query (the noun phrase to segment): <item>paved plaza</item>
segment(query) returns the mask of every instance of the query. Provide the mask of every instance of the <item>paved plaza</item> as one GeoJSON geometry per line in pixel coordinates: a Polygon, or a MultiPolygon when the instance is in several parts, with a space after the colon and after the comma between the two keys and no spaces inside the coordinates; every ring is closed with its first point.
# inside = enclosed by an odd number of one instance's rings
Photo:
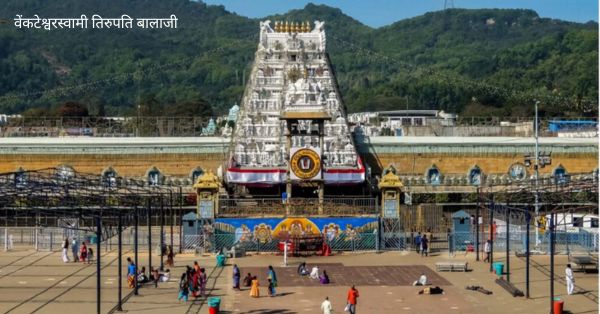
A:
{"type": "MultiPolygon", "coordinates": [[[[336,312],[342,313],[348,288],[354,283],[360,293],[357,313],[508,313],[549,313],[549,256],[533,256],[531,271],[531,299],[514,298],[494,282],[495,276],[489,272],[489,264],[475,261],[474,253],[450,257],[445,253],[423,258],[413,252],[387,252],[383,253],[338,254],[328,257],[289,258],[287,267],[282,266],[282,256],[258,255],[229,260],[225,268],[214,267],[215,261],[213,256],[176,255],[171,282],[160,283],[158,288],[145,286],[139,290],[140,296],[134,296],[123,281],[124,311],[134,313],[209,313],[205,297],[184,304],[177,301],[178,279],[186,265],[191,265],[195,259],[209,273],[208,290],[211,295],[222,297],[221,313],[290,313],[319,313],[319,305],[328,295],[336,312]],[[232,291],[231,266],[236,262],[244,275],[248,272],[258,275],[261,285],[261,298],[250,298],[248,288],[241,291],[232,291]],[[326,286],[296,275],[296,266],[303,261],[310,267],[317,265],[328,272],[332,283],[326,286]],[[417,295],[419,288],[409,285],[424,272],[433,284],[443,287],[444,295],[417,295]],[[447,260],[467,261],[472,272],[435,272],[435,262],[447,260]],[[277,271],[279,284],[277,297],[266,297],[266,277],[268,265],[273,265],[277,271]],[[493,292],[491,296],[464,289],[469,285],[479,285],[493,292]]],[[[94,313],[96,308],[96,265],[62,263],[59,252],[36,252],[29,249],[18,249],[0,254],[0,313],[94,313]]],[[[598,313],[598,273],[575,273],[576,295],[567,296],[564,280],[565,256],[556,256],[555,294],[565,301],[565,309],[573,313],[598,313]]],[[[105,314],[116,306],[117,295],[117,251],[102,251],[102,309],[105,314]]],[[[523,259],[511,256],[511,280],[520,290],[525,290],[525,265],[523,259]]],[[[147,266],[148,252],[139,254],[139,266],[147,266]]],[[[160,265],[160,257],[152,255],[152,266],[160,265]]],[[[498,254],[495,261],[504,261],[504,255],[498,254]]],[[[133,257],[129,250],[126,255],[133,257]]]]}

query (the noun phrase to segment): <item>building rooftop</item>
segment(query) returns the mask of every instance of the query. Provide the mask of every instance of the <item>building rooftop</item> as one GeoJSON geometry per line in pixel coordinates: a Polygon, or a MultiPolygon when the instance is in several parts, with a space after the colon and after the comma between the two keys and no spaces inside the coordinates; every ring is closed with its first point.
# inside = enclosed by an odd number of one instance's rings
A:
{"type": "MultiPolygon", "coordinates": [[[[483,146],[496,145],[534,145],[536,140],[532,137],[433,137],[429,136],[417,137],[407,137],[378,136],[372,137],[365,141],[371,144],[408,145],[435,145],[435,144],[447,146],[448,145],[479,145],[483,146]]],[[[574,146],[589,145],[598,146],[598,138],[572,138],[550,137],[541,137],[538,142],[543,145],[558,145],[563,146],[570,145],[574,146]]]]}

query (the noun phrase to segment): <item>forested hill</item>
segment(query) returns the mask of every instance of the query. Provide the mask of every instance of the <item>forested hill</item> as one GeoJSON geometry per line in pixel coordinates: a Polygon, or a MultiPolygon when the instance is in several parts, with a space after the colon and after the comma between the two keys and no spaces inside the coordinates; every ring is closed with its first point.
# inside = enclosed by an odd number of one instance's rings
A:
{"type": "MultiPolygon", "coordinates": [[[[240,100],[258,41],[259,21],[228,12],[221,6],[211,6],[186,0],[66,0],[56,1],[34,0],[4,0],[0,12],[0,43],[0,113],[17,113],[33,108],[51,109],[67,101],[77,101],[87,105],[91,114],[132,114],[140,103],[144,114],[218,114],[240,100]],[[147,30],[133,29],[42,30],[15,29],[13,20],[17,13],[29,18],[37,13],[41,17],[77,17],[84,13],[90,18],[94,14],[112,18],[127,14],[134,18],[178,16],[178,29],[147,30]]],[[[328,49],[348,111],[433,108],[469,115],[531,115],[534,99],[541,99],[543,115],[592,115],[597,113],[598,83],[598,25],[594,22],[584,24],[541,18],[534,11],[488,9],[476,10],[456,9],[434,12],[375,29],[362,24],[336,8],[310,4],[303,9],[263,18],[272,20],[325,21],[328,49]]],[[[36,114],[44,114],[43,110],[35,110],[36,114]]]]}

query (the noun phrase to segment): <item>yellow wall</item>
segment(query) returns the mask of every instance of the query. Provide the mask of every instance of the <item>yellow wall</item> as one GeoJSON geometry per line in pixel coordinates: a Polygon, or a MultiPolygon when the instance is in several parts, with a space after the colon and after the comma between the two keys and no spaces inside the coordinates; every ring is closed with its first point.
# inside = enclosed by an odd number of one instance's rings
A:
{"type": "MultiPolygon", "coordinates": [[[[86,173],[99,174],[105,169],[110,166],[116,170],[119,176],[130,177],[143,177],[151,167],[156,166],[165,176],[186,177],[196,167],[214,171],[226,160],[224,154],[126,154],[118,155],[112,154],[90,155],[54,154],[50,155],[32,154],[30,155],[6,155],[0,156],[0,172],[11,172],[21,167],[27,170],[31,170],[54,167],[64,164],[71,166],[77,171],[86,173]]],[[[390,164],[394,164],[401,174],[424,174],[431,165],[435,164],[443,174],[453,173],[466,175],[472,166],[477,165],[487,174],[506,174],[511,164],[518,162],[523,162],[523,155],[517,154],[460,156],[448,154],[379,154],[379,165],[385,167],[390,164]]],[[[561,163],[569,173],[591,172],[598,167],[598,156],[593,154],[566,154],[562,155],[552,155],[552,165],[540,169],[541,174],[551,173],[561,163]]],[[[373,165],[375,156],[362,156],[366,161],[373,165]]]]}
{"type": "Polygon", "coordinates": [[[49,155],[33,154],[31,155],[6,155],[0,156],[0,172],[10,172],[15,170],[20,167],[26,170],[31,170],[54,167],[64,164],[69,165],[79,172],[95,174],[101,174],[104,169],[110,166],[117,172],[119,176],[130,177],[139,177],[144,176],[151,167],[155,166],[166,176],[184,177],[189,176],[191,171],[196,167],[200,167],[206,170],[210,169],[214,171],[222,164],[223,154],[135,154],[129,155],[125,154],[119,155],[110,154],[96,155],[87,154],[77,155],[49,155]]]}
{"type": "MultiPolygon", "coordinates": [[[[394,164],[399,173],[405,173],[424,174],[434,163],[442,173],[460,173],[467,174],[472,166],[477,165],[481,168],[483,172],[488,174],[495,173],[499,174],[508,173],[508,169],[513,163],[524,162],[522,154],[482,155],[459,156],[447,154],[378,154],[380,166],[386,167],[390,164],[394,164]]],[[[568,173],[574,173],[591,172],[598,167],[598,156],[593,154],[570,154],[556,155],[552,154],[552,164],[540,169],[540,174],[551,174],[554,169],[560,164],[566,169],[568,173]]],[[[533,167],[529,167],[528,171],[533,171],[533,167]]]]}

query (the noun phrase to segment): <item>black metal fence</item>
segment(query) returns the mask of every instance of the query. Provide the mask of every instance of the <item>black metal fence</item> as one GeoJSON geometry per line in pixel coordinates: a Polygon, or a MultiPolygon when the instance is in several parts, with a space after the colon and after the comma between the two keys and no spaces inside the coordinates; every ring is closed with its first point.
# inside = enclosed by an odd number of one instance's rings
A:
{"type": "Polygon", "coordinates": [[[245,217],[291,216],[315,216],[319,215],[328,216],[355,216],[378,215],[380,211],[376,198],[327,198],[323,200],[322,208],[322,212],[319,212],[319,203],[318,199],[298,198],[289,199],[287,204],[279,198],[256,198],[251,199],[220,199],[219,217],[245,217]]]}
{"type": "Polygon", "coordinates": [[[143,136],[154,137],[193,136],[211,136],[215,134],[204,133],[203,129],[208,126],[211,117],[153,117],[149,116],[129,117],[60,117],[7,117],[6,120],[0,121],[0,137],[53,137],[69,135],[74,136],[119,137],[143,136]]]}

